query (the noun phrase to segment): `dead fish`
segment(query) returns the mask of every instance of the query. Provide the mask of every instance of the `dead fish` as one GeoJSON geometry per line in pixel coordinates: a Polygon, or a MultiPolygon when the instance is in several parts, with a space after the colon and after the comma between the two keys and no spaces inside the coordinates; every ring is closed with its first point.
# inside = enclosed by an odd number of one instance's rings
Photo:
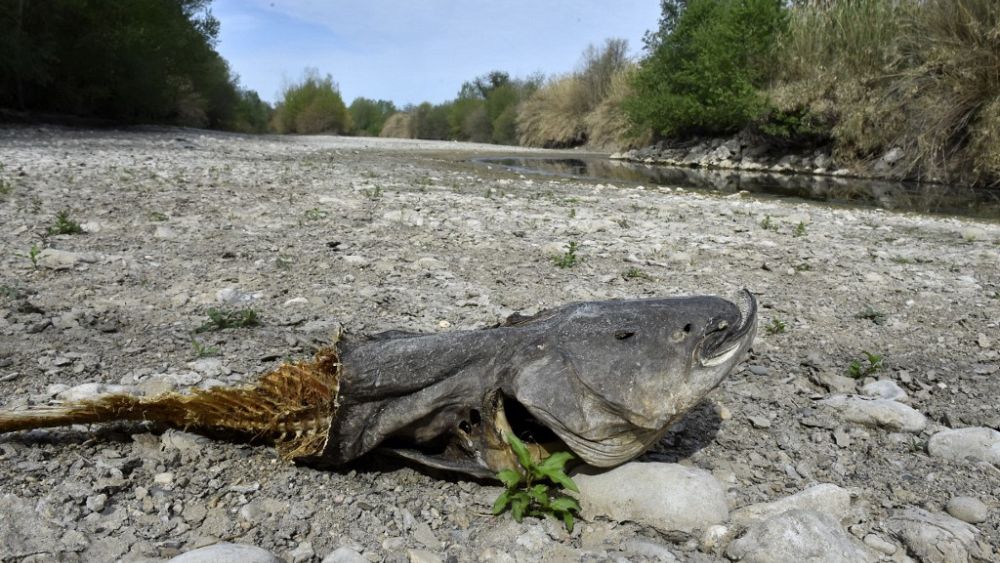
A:
{"type": "Polygon", "coordinates": [[[0,412],[0,432],[76,424],[131,420],[161,423],[171,427],[208,433],[237,432],[251,439],[274,443],[284,459],[320,465],[343,465],[379,448],[424,465],[486,478],[518,464],[505,438],[511,432],[527,442],[534,456],[539,459],[553,451],[568,450],[593,467],[613,467],[637,457],[662,438],[667,429],[717,385],[743,357],[755,339],[757,302],[746,290],[741,295],[742,307],[722,298],[705,296],[573,303],[528,317],[516,316],[493,328],[432,334],[393,331],[362,338],[341,335],[332,346],[318,352],[314,361],[282,365],[251,386],[202,390],[145,397],[117,393],[88,400],[0,412]]]}

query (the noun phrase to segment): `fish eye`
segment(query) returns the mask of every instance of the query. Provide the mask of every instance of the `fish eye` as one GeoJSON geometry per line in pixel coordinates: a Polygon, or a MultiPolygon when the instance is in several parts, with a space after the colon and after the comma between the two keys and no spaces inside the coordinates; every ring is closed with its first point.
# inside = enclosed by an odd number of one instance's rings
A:
{"type": "Polygon", "coordinates": [[[618,340],[624,340],[629,338],[635,335],[635,331],[625,330],[619,330],[614,333],[614,337],[618,340]]]}

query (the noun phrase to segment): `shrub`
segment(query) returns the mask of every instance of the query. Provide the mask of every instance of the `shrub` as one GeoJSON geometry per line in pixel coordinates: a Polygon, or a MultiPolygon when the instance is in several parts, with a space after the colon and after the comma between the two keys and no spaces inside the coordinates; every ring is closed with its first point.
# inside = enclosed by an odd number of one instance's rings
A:
{"type": "Polygon", "coordinates": [[[758,91],[769,79],[776,41],[786,24],[786,13],[780,0],[690,0],[668,35],[662,37],[656,49],[642,64],[634,79],[634,95],[627,100],[624,107],[633,123],[651,126],[657,133],[668,136],[701,133],[726,133],[740,129],[766,109],[766,98],[758,91]]]}
{"type": "Polygon", "coordinates": [[[234,112],[234,116],[230,128],[236,131],[246,133],[266,133],[274,111],[268,103],[260,99],[259,95],[254,90],[240,90],[234,112]]]}
{"type": "Polygon", "coordinates": [[[633,93],[632,84],[637,67],[631,65],[621,69],[613,76],[605,97],[597,106],[585,116],[584,121],[588,138],[588,144],[594,148],[618,150],[648,145],[652,142],[652,129],[648,126],[633,124],[626,115],[622,105],[633,93]]]}
{"type": "Polygon", "coordinates": [[[347,109],[356,134],[368,136],[378,136],[389,117],[397,111],[394,103],[386,100],[373,100],[358,96],[347,109]]]}
{"type": "Polygon", "coordinates": [[[326,132],[343,133],[349,130],[350,122],[346,107],[339,93],[339,89],[330,76],[320,77],[316,69],[306,69],[303,79],[297,83],[286,85],[282,93],[282,100],[277,106],[273,120],[274,129],[280,133],[297,133],[306,134],[326,132]]]}
{"type": "Polygon", "coordinates": [[[583,119],[588,109],[588,98],[583,81],[577,75],[567,75],[550,81],[521,104],[517,119],[519,134],[519,140],[522,145],[552,148],[570,147],[583,144],[587,139],[587,130],[583,119]]]}

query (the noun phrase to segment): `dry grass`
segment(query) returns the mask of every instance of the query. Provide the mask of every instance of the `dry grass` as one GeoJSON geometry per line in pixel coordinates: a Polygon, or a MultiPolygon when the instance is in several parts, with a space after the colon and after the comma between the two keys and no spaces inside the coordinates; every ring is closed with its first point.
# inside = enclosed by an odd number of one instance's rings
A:
{"type": "Polygon", "coordinates": [[[411,122],[411,114],[404,112],[398,112],[388,117],[379,135],[380,137],[393,138],[412,138],[410,122],[411,122]]]}
{"type": "Polygon", "coordinates": [[[568,75],[551,80],[520,105],[518,109],[517,126],[520,145],[554,148],[577,146],[587,141],[587,134],[584,118],[589,110],[588,97],[583,81],[576,75],[568,75]]]}
{"type": "Polygon", "coordinates": [[[635,69],[634,64],[619,70],[612,78],[605,96],[597,106],[585,116],[584,121],[588,135],[588,145],[596,149],[607,150],[621,150],[649,145],[653,139],[653,133],[650,127],[636,127],[630,122],[622,109],[622,102],[632,94],[632,76],[635,69]]]}

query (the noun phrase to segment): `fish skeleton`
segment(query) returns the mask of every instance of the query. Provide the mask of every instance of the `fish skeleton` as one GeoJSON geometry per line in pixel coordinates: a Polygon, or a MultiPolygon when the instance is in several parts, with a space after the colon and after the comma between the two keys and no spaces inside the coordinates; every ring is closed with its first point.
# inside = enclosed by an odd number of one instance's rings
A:
{"type": "Polygon", "coordinates": [[[343,465],[379,448],[423,465],[487,478],[519,464],[505,437],[511,433],[524,440],[537,460],[554,451],[569,450],[590,466],[613,467],[635,458],[661,439],[670,426],[714,388],[744,356],[754,340],[757,322],[757,301],[744,289],[740,306],[720,297],[702,296],[572,303],[528,317],[515,316],[492,328],[431,334],[391,331],[367,337],[339,335],[311,361],[283,364],[251,386],[210,388],[147,397],[122,393],[19,410],[0,411],[0,433],[73,424],[121,421],[146,421],[203,433],[238,433],[250,439],[273,443],[284,459],[319,465],[343,465]]]}

